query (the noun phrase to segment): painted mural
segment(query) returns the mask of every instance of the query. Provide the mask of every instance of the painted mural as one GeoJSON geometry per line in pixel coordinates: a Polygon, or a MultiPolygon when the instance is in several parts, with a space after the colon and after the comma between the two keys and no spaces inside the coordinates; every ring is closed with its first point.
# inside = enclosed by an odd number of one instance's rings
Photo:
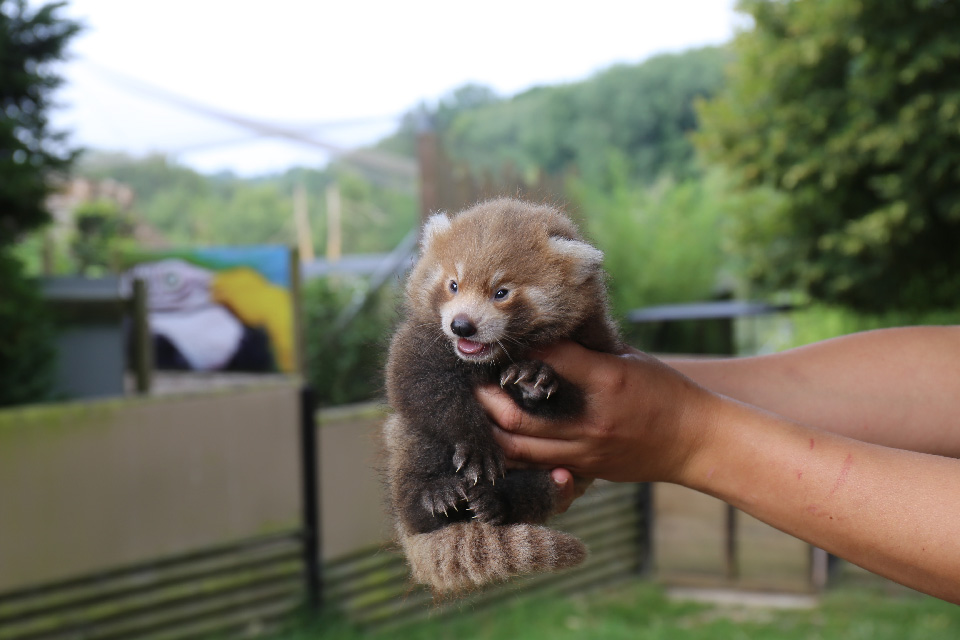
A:
{"type": "Polygon", "coordinates": [[[154,345],[155,368],[171,370],[220,371],[293,372],[296,368],[290,248],[275,246],[253,247],[211,247],[136,255],[128,259],[128,267],[124,275],[124,287],[131,287],[134,279],[141,279],[146,283],[150,329],[154,345]]]}

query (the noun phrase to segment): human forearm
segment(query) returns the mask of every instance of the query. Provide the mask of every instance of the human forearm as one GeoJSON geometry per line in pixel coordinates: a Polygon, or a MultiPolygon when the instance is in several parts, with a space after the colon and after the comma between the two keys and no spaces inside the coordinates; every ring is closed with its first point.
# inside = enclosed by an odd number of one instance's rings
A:
{"type": "Polygon", "coordinates": [[[960,604],[960,540],[954,534],[960,525],[960,461],[874,445],[793,423],[725,398],[717,398],[709,413],[712,422],[702,446],[674,481],[723,499],[759,519],[877,573],[931,594],[960,604]]]}
{"type": "Polygon", "coordinates": [[[776,354],[757,357],[713,360],[665,358],[666,363],[711,390],[771,411],[795,421],[868,442],[960,458],[960,419],[957,415],[956,400],[960,395],[960,327],[915,327],[859,333],[776,354]]]}
{"type": "MultiPolygon", "coordinates": [[[[881,446],[822,429],[818,429],[708,390],[644,354],[620,357],[598,354],[568,342],[542,355],[560,374],[585,391],[584,414],[575,420],[545,420],[524,413],[497,387],[481,389],[481,401],[499,427],[494,433],[508,458],[549,468],[563,467],[579,475],[619,481],[663,481],[682,484],[723,499],[759,519],[887,577],[945,599],[960,602],[960,539],[954,534],[960,527],[960,460],[881,446]]],[[[819,402],[815,393],[807,401],[819,402]]]]}

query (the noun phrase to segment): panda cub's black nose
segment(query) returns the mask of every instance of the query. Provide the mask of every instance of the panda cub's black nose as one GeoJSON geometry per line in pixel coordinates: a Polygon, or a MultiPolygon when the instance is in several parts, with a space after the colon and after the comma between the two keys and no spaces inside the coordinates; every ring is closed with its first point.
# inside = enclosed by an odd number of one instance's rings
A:
{"type": "Polygon", "coordinates": [[[451,323],[451,329],[454,334],[461,337],[467,338],[476,334],[477,328],[467,316],[463,315],[457,315],[451,323]]]}

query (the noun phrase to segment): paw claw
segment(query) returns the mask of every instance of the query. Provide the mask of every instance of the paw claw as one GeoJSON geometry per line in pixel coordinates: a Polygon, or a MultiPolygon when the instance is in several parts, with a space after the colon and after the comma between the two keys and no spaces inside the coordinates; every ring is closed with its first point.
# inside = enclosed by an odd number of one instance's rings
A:
{"type": "Polygon", "coordinates": [[[533,360],[510,364],[501,374],[501,384],[511,383],[520,387],[520,393],[525,404],[541,402],[551,397],[558,387],[558,378],[552,369],[545,363],[533,360]]]}

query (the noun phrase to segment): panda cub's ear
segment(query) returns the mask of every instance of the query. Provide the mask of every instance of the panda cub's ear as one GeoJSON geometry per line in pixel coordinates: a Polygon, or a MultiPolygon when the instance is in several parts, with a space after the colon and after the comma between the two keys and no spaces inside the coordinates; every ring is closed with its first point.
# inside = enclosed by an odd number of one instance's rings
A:
{"type": "Polygon", "coordinates": [[[421,251],[426,252],[430,246],[434,238],[450,228],[451,224],[450,217],[444,212],[437,212],[429,217],[425,223],[421,231],[420,241],[421,251]]]}
{"type": "Polygon", "coordinates": [[[572,271],[578,285],[583,283],[600,269],[604,256],[600,250],[583,241],[553,236],[548,241],[552,250],[564,259],[570,261],[575,266],[572,271]]]}

